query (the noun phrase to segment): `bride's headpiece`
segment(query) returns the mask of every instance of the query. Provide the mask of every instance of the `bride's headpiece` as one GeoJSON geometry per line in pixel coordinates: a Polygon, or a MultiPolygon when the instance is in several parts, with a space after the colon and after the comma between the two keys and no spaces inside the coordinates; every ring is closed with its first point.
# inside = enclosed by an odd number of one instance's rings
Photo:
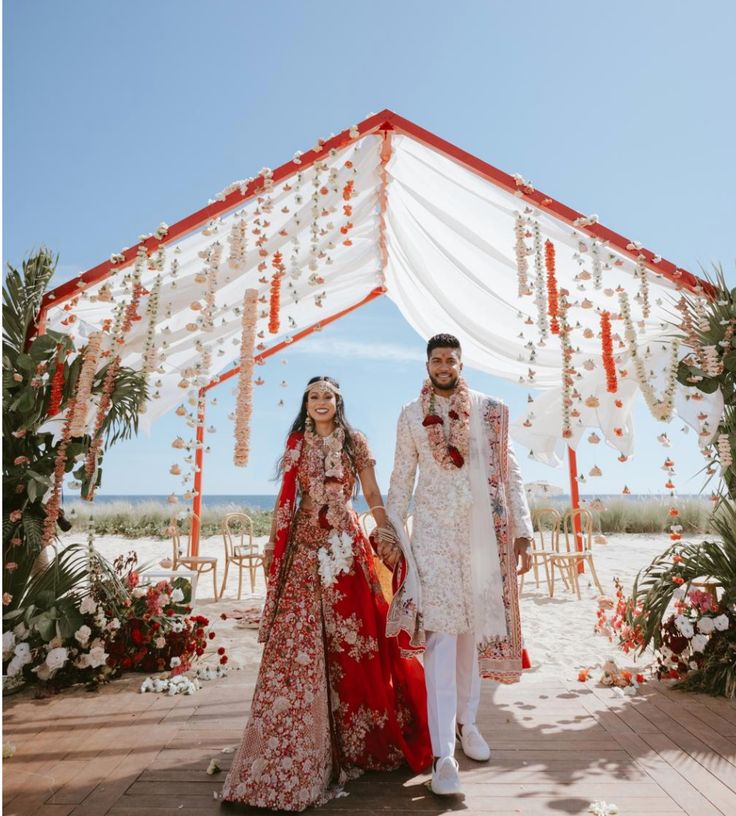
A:
{"type": "Polygon", "coordinates": [[[308,384],[305,389],[304,393],[307,393],[314,388],[319,387],[325,387],[332,391],[336,395],[341,395],[340,388],[325,378],[320,379],[315,381],[308,384]]]}

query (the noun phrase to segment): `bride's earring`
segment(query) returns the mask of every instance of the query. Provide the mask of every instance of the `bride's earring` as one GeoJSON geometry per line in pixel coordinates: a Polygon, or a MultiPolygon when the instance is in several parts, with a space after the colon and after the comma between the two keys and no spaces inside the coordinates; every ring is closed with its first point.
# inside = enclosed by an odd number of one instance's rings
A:
{"type": "Polygon", "coordinates": [[[314,430],[314,424],[313,419],[308,414],[305,420],[305,430],[311,432],[314,430]]]}

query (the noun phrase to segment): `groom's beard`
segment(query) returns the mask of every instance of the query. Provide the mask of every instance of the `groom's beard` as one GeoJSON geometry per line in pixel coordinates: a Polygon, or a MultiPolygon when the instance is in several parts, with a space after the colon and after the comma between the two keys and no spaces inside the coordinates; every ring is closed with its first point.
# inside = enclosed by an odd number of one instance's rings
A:
{"type": "Polygon", "coordinates": [[[437,389],[441,391],[445,391],[449,392],[455,389],[459,381],[459,377],[455,377],[453,380],[449,380],[445,384],[435,379],[430,373],[429,378],[433,386],[437,389]]]}

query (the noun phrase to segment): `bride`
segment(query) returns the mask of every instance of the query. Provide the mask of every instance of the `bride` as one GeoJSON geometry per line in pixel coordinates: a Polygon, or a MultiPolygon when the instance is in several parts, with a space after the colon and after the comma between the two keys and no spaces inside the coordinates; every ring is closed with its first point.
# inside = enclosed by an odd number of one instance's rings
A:
{"type": "Polygon", "coordinates": [[[299,811],[334,797],[344,782],[366,770],[390,770],[406,761],[415,772],[425,769],[431,761],[423,670],[416,658],[401,656],[396,640],[385,638],[387,606],[375,574],[372,552],[350,503],[358,480],[376,522],[378,542],[388,542],[392,536],[374,473],[374,463],[364,436],[346,421],[343,397],[337,382],[328,376],[310,379],[303,396],[300,411],[290,430],[279,470],[283,476],[266,553],[268,588],[259,637],[265,646],[248,722],[223,789],[222,800],[281,810],[299,811]]]}

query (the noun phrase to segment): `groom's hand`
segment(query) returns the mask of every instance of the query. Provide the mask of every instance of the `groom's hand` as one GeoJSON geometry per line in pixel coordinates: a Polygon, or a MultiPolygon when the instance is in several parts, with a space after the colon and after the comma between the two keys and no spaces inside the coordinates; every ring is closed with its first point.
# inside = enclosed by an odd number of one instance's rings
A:
{"type": "Polygon", "coordinates": [[[515,538],[514,547],[514,552],[518,569],[517,570],[517,575],[521,575],[529,572],[532,567],[532,557],[530,553],[532,543],[531,539],[525,537],[515,538]]]}

